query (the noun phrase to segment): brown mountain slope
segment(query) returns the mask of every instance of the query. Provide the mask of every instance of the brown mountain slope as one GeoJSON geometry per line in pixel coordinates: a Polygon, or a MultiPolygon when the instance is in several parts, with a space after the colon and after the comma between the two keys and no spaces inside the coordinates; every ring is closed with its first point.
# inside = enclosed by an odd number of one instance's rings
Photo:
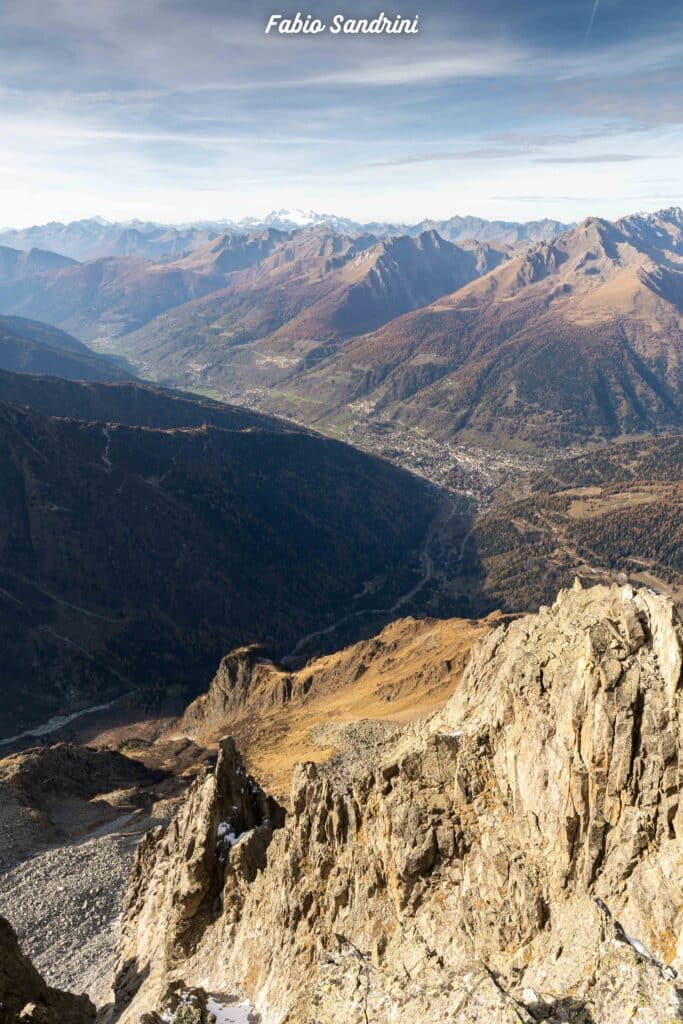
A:
{"type": "MultiPolygon", "coordinates": [[[[168,382],[207,386],[235,394],[240,388],[271,382],[335,349],[340,341],[376,328],[406,310],[416,308],[480,275],[504,259],[501,251],[478,245],[463,249],[444,241],[434,232],[425,232],[416,238],[400,237],[377,241],[373,236],[347,237],[319,228],[298,232],[278,245],[267,257],[249,269],[231,275],[228,285],[220,292],[167,313],[129,337],[117,348],[154,378],[168,382]]],[[[192,254],[191,263],[200,258],[200,254],[192,254]]]]}
{"type": "Polygon", "coordinates": [[[115,337],[136,329],[170,307],[177,306],[222,288],[231,272],[247,267],[264,258],[272,248],[288,237],[285,233],[270,230],[250,235],[224,235],[202,247],[196,253],[172,262],[156,263],[136,255],[99,258],[80,264],[55,254],[35,251],[28,253],[0,248],[0,311],[39,318],[88,339],[115,337]]]}
{"type": "Polygon", "coordinates": [[[100,259],[59,269],[27,283],[21,282],[1,299],[3,311],[46,321],[88,339],[114,335],[135,329],[162,311],[220,287],[225,279],[219,273],[205,274],[172,265],[155,264],[138,257],[118,257],[100,259]]]}
{"type": "Polygon", "coordinates": [[[271,410],[289,411],[295,401],[297,418],[332,423],[347,413],[349,404],[362,399],[371,415],[416,425],[441,438],[486,438],[497,443],[564,444],[626,433],[679,428],[683,422],[683,249],[676,211],[665,211],[656,218],[633,218],[613,224],[593,218],[549,243],[540,244],[430,306],[392,321],[376,332],[346,345],[338,354],[287,385],[290,400],[277,395],[266,403],[271,410]]]}

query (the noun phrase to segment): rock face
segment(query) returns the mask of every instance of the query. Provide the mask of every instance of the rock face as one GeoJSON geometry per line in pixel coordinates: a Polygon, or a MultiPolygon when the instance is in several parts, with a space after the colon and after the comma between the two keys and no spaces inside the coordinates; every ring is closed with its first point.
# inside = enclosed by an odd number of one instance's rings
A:
{"type": "Polygon", "coordinates": [[[266,866],[266,852],[275,830],[284,824],[284,812],[247,774],[232,740],[222,740],[215,774],[204,769],[189,792],[185,804],[168,829],[160,827],[148,833],[138,849],[125,904],[115,983],[117,1002],[122,1005],[131,999],[147,975],[166,977],[186,961],[217,921],[224,925],[234,916],[238,920],[249,886],[266,866]]]}
{"type": "Polygon", "coordinates": [[[644,590],[578,587],[561,593],[553,606],[495,629],[475,646],[464,680],[443,711],[392,736],[366,766],[349,771],[342,756],[323,769],[307,763],[294,772],[289,820],[280,829],[262,793],[245,779],[233,745],[224,745],[216,774],[197,780],[180,815],[166,832],[152,833],[140,847],[129,890],[119,949],[116,1018],[126,1022],[167,1009],[166,993],[181,983],[213,993],[240,990],[256,1007],[266,1024],[387,1024],[564,1021],[586,1024],[661,1024],[683,1019],[683,999],[675,978],[683,966],[683,812],[680,801],[682,716],[681,676],[682,626],[670,601],[644,590]],[[225,845],[218,834],[224,820],[233,832],[225,845]]]}
{"type": "Polygon", "coordinates": [[[4,918],[0,918],[0,1024],[14,1024],[18,1022],[25,1024],[90,1024],[95,1018],[95,1008],[87,996],[78,996],[48,987],[27,957],[21,952],[15,933],[10,925],[4,918]]]}

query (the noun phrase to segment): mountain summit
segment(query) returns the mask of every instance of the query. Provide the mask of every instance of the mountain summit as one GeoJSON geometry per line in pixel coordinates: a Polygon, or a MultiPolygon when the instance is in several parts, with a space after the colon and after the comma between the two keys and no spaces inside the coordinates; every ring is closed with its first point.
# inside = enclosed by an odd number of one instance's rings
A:
{"type": "MultiPolygon", "coordinates": [[[[374,416],[417,426],[438,437],[563,444],[653,430],[679,429],[683,423],[683,254],[679,212],[671,211],[610,222],[593,217],[549,242],[537,243],[466,286],[355,341],[296,381],[288,381],[288,391],[300,397],[299,418],[331,421],[361,399],[374,416]],[[306,396],[317,397],[308,408],[306,396]]],[[[284,403],[274,401],[270,408],[284,410],[284,403]]]]}

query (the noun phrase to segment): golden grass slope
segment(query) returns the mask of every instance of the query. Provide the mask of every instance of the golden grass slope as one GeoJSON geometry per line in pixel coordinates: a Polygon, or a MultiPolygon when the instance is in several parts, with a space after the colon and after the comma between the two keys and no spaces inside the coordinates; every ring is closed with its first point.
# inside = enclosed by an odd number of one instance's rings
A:
{"type": "Polygon", "coordinates": [[[443,706],[458,685],[472,645],[500,619],[496,614],[480,621],[459,619],[442,620],[405,618],[394,621],[374,637],[290,671],[265,660],[254,649],[244,648],[226,657],[208,692],[190,705],[184,717],[169,730],[169,736],[185,735],[209,747],[225,734],[233,735],[252,773],[280,799],[287,798],[293,765],[304,760],[326,761],[336,753],[337,744],[344,741],[344,727],[367,721],[394,724],[411,722],[443,706]]]}

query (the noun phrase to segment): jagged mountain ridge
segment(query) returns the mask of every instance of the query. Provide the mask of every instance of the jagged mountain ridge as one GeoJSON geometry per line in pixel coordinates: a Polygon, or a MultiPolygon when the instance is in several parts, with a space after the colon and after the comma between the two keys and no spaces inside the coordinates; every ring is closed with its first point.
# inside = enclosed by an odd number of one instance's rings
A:
{"type": "Polygon", "coordinates": [[[503,253],[488,246],[456,247],[429,231],[414,239],[405,236],[380,240],[370,234],[354,237],[338,235],[323,226],[286,233],[272,228],[239,235],[225,233],[194,252],[173,261],[157,263],[137,257],[99,258],[82,264],[72,263],[36,275],[17,260],[19,270],[0,293],[0,310],[41,319],[92,340],[110,339],[114,351],[129,350],[143,366],[146,358],[159,379],[166,348],[174,351],[174,340],[179,337],[181,353],[187,363],[186,376],[191,379],[194,336],[220,348],[265,336],[286,327],[290,336],[323,340],[371,330],[404,310],[415,308],[500,263],[503,253]],[[147,324],[151,338],[161,340],[162,351],[155,358],[145,330],[147,324]],[[112,340],[139,330],[141,334],[116,346],[112,340]]]}
{"type": "Polygon", "coordinates": [[[683,250],[680,226],[683,215],[675,209],[646,217],[627,218],[614,224],[593,217],[550,242],[533,246],[472,283],[420,310],[399,317],[372,334],[348,343],[343,350],[298,378],[287,380],[288,399],[275,395],[265,406],[281,412],[295,408],[298,420],[331,423],[359,401],[371,415],[419,427],[440,438],[489,438],[495,443],[565,444],[631,433],[680,429],[683,419],[683,290],[683,250]]]}
{"type": "Polygon", "coordinates": [[[294,234],[251,268],[231,275],[226,288],[201,300],[169,311],[119,342],[118,349],[128,354],[130,359],[160,381],[239,391],[239,381],[259,385],[291,374],[293,368],[315,362],[323,352],[335,350],[342,341],[386,323],[405,310],[417,308],[454,286],[458,287],[502,262],[503,254],[487,246],[458,247],[441,239],[433,230],[414,239],[403,236],[379,241],[372,236],[352,238],[317,228],[294,234]]]}
{"type": "Polygon", "coordinates": [[[449,241],[536,241],[559,233],[568,226],[552,220],[533,221],[525,223],[490,221],[473,217],[454,217],[444,220],[423,221],[414,225],[374,222],[364,224],[348,218],[308,211],[280,209],[272,211],[262,218],[248,217],[235,221],[208,221],[178,226],[139,221],[112,223],[95,218],[65,223],[54,222],[25,228],[0,230],[0,245],[22,250],[42,248],[80,261],[112,256],[139,256],[154,260],[175,258],[201,247],[222,235],[241,234],[273,228],[283,231],[291,231],[303,227],[322,226],[343,234],[359,235],[371,233],[379,237],[401,234],[416,235],[427,229],[434,228],[449,241]]]}
{"type": "Polygon", "coordinates": [[[236,990],[247,996],[268,1024],[451,1020],[456,1024],[485,1020],[659,1024],[683,1018],[675,974],[681,967],[681,801],[679,765],[682,740],[681,667],[683,628],[671,603],[642,589],[597,587],[562,592],[553,606],[500,627],[477,643],[460,687],[441,712],[389,739],[365,764],[341,756],[325,769],[306,763],[294,772],[289,815],[283,827],[264,808],[264,795],[254,780],[248,780],[231,740],[222,745],[217,772],[199,777],[173,827],[150,834],[138,852],[125,906],[119,944],[114,1021],[179,1020],[172,1007],[194,992],[197,1021],[205,1022],[207,996],[236,990]],[[259,814],[239,815],[229,795],[244,783],[259,814]]]}

